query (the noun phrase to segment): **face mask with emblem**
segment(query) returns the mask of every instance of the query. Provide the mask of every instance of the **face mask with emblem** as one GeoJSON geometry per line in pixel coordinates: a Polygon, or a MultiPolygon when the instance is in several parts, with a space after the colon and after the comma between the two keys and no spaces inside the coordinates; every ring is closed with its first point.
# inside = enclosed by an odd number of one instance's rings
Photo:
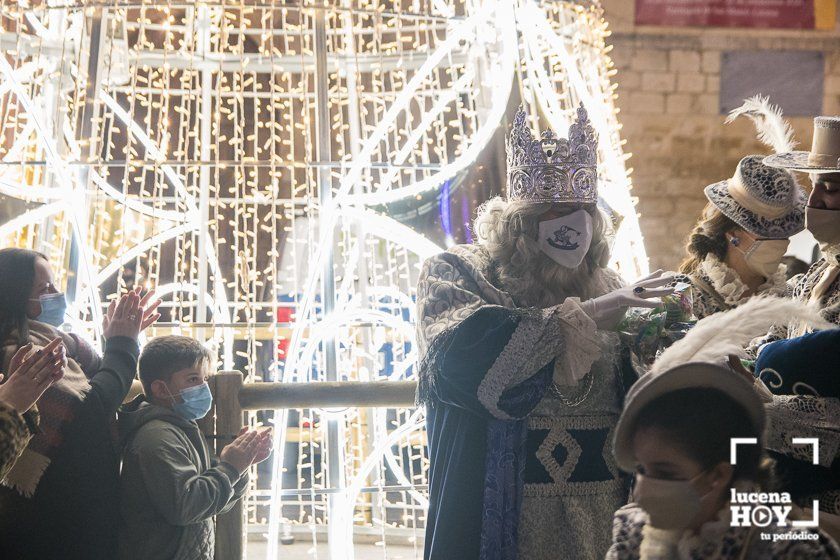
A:
{"type": "Polygon", "coordinates": [[[579,266],[589,250],[593,234],[592,216],[583,208],[570,214],[553,219],[540,222],[539,227],[539,248],[548,256],[557,263],[568,268],[575,268],[579,266]]]}

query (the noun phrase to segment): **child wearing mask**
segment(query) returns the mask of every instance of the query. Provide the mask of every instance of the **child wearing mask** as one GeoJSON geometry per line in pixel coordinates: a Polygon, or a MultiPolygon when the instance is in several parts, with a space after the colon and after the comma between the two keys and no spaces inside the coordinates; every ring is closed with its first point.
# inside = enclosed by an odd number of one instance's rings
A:
{"type": "MultiPolygon", "coordinates": [[[[633,501],[616,512],[613,525],[613,543],[606,557],[610,560],[663,559],[840,559],[840,550],[835,542],[817,529],[791,526],[791,521],[796,518],[796,508],[792,509],[785,526],[778,526],[775,518],[766,526],[738,521],[745,499],[754,508],[749,496],[767,492],[762,436],[765,425],[765,413],[760,399],[748,381],[722,365],[695,362],[675,366],[662,372],[644,375],[630,390],[615,433],[614,452],[617,463],[622,469],[637,473],[633,501]],[[754,438],[755,444],[746,443],[735,446],[736,462],[730,460],[733,438],[754,438]]],[[[768,493],[769,498],[785,500],[785,493],[768,493]]]]}
{"type": "Polygon", "coordinates": [[[226,512],[241,498],[247,487],[249,467],[266,459],[270,453],[271,435],[269,431],[244,430],[234,441],[223,449],[218,459],[212,457],[196,422],[208,413],[212,404],[212,396],[206,381],[212,370],[213,360],[208,350],[195,340],[180,335],[155,338],[147,344],[140,357],[139,372],[145,395],[141,395],[123,410],[119,422],[124,441],[123,461],[120,484],[121,512],[119,539],[119,559],[213,560],[214,554],[214,516],[226,512]]]}

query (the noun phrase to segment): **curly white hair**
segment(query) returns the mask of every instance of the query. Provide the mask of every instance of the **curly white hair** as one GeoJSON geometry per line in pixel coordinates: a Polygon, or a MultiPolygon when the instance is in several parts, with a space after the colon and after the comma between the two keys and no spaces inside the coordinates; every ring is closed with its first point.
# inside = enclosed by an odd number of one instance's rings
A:
{"type": "Polygon", "coordinates": [[[562,210],[569,213],[584,207],[593,217],[593,235],[590,247],[582,263],[575,270],[558,264],[541,251],[538,241],[539,218],[554,207],[551,203],[538,204],[518,201],[509,202],[498,196],[490,200],[480,207],[473,228],[479,244],[485,247],[498,266],[498,276],[502,288],[509,293],[519,305],[546,307],[558,304],[568,297],[578,297],[583,301],[601,295],[617,287],[617,276],[605,269],[609,256],[609,244],[606,218],[595,205],[563,205],[562,210]]]}

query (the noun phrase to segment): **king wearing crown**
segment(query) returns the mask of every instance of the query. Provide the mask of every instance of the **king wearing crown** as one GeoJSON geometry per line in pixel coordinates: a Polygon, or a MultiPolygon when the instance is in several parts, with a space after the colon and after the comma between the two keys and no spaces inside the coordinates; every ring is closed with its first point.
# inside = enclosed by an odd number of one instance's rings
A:
{"type": "Polygon", "coordinates": [[[563,558],[602,559],[610,544],[612,514],[627,501],[628,487],[611,454],[612,433],[620,413],[624,390],[634,378],[621,367],[620,344],[614,329],[629,306],[654,307],[670,279],[657,274],[628,287],[606,265],[609,255],[608,221],[597,205],[597,138],[582,105],[566,139],[547,132],[537,139],[531,134],[523,108],[517,112],[507,144],[507,197],[489,200],[479,211],[474,226],[477,244],[456,246],[426,261],[418,284],[418,337],[421,355],[418,401],[426,406],[430,461],[430,503],[426,526],[425,559],[535,560],[563,558]]]}

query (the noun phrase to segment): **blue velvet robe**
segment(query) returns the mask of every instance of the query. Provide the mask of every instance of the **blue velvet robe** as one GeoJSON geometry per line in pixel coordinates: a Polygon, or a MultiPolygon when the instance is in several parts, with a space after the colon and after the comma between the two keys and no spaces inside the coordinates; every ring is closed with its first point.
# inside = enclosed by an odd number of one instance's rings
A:
{"type": "Polygon", "coordinates": [[[505,560],[603,557],[609,547],[612,513],[627,501],[626,480],[618,470],[610,450],[611,434],[621,409],[621,399],[633,376],[623,379],[617,363],[618,337],[599,332],[574,298],[550,309],[519,308],[508,294],[496,287],[492,260],[481,246],[458,246],[425,262],[418,289],[418,324],[421,355],[419,401],[426,405],[430,464],[430,506],[427,517],[425,559],[505,560]]]}
{"type": "MultiPolygon", "coordinates": [[[[484,540],[500,541],[503,548],[515,550],[516,534],[509,529],[515,529],[521,495],[512,501],[507,511],[488,511],[485,507],[485,491],[492,493],[516,492],[517,487],[521,488],[524,469],[525,422],[521,419],[541,400],[550,385],[553,362],[522,384],[505,392],[501,405],[504,411],[520,420],[504,421],[495,419],[477,398],[478,385],[510,339],[519,320],[507,310],[488,307],[478,311],[461,324],[444,354],[435,392],[435,401],[427,407],[427,427],[431,468],[430,475],[430,507],[427,517],[425,559],[479,558],[484,522],[492,525],[484,529],[484,540]],[[498,464],[487,465],[488,459],[492,463],[509,462],[513,469],[500,469],[498,464]],[[487,480],[488,474],[497,476],[505,470],[507,478],[487,480]],[[493,441],[488,455],[488,438],[493,441]]],[[[486,550],[480,558],[489,558],[490,551],[486,550]]]]}

